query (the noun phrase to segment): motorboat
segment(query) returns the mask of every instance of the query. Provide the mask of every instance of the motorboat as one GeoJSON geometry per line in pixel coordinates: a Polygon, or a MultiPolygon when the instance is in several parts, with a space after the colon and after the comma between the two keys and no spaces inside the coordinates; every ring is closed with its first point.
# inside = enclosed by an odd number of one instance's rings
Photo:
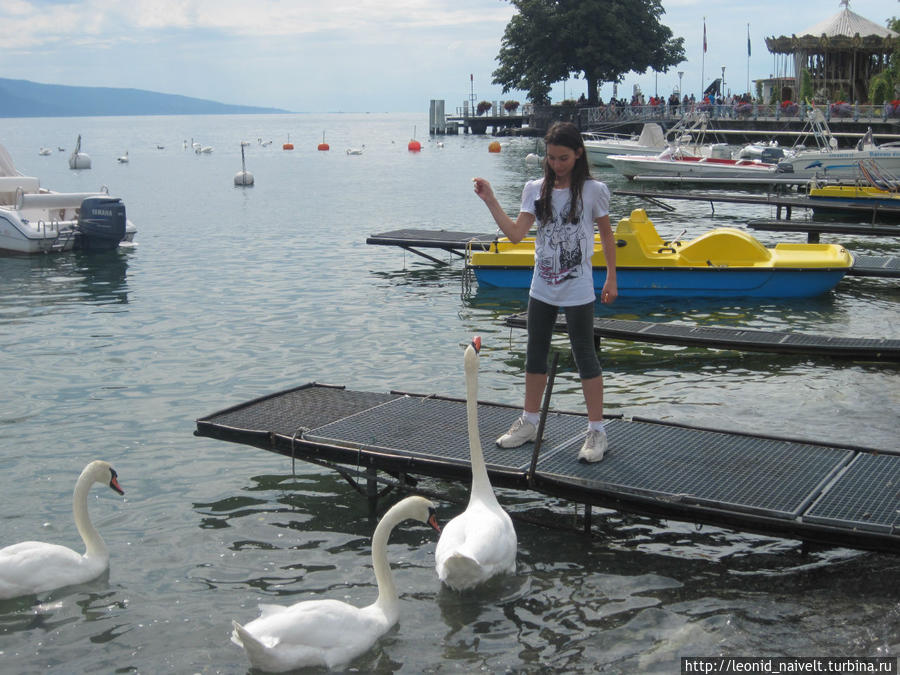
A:
{"type": "Polygon", "coordinates": [[[127,219],[124,204],[120,198],[113,197],[104,189],[91,193],[58,193],[41,188],[38,178],[23,175],[17,171],[7,150],[0,144],[0,251],[28,254],[71,251],[69,250],[100,251],[116,249],[122,242],[132,242],[137,228],[127,219]]]}
{"type": "Polygon", "coordinates": [[[808,117],[803,136],[798,139],[798,143],[803,142],[811,135],[815,141],[816,147],[803,148],[787,154],[778,164],[778,172],[794,177],[834,179],[839,180],[858,179],[860,162],[871,162],[881,171],[900,175],[900,142],[891,142],[879,145],[875,144],[871,127],[853,148],[840,149],[826,121],[819,108],[812,108],[808,113],[808,117]]]}
{"type": "MultiPolygon", "coordinates": [[[[767,248],[745,231],[734,228],[717,228],[688,241],[662,239],[644,209],[636,209],[627,217],[620,220],[615,230],[617,283],[619,296],[624,298],[668,296],[691,297],[812,297],[832,290],[852,266],[854,257],[845,249],[837,244],[780,243],[773,248],[767,248]]],[[[515,244],[505,237],[489,242],[471,242],[466,252],[466,269],[472,271],[480,286],[529,289],[535,261],[534,238],[530,236],[515,244]]],[[[599,291],[606,279],[606,262],[598,234],[595,238],[592,260],[594,284],[599,291]]],[[[546,259],[540,265],[559,266],[560,260],[546,259]]]]}
{"type": "Polygon", "coordinates": [[[608,159],[610,155],[648,156],[657,156],[668,148],[678,147],[684,153],[700,156],[709,155],[717,143],[707,143],[707,138],[709,119],[706,113],[691,111],[684,116],[666,133],[658,123],[644,123],[640,136],[631,136],[593,131],[583,132],[582,136],[589,162],[601,166],[613,166],[608,159]]]}
{"type": "Polygon", "coordinates": [[[607,158],[609,163],[630,181],[637,176],[649,178],[660,177],[755,179],[764,178],[776,178],[778,167],[778,156],[784,154],[781,148],[771,148],[772,153],[760,159],[744,158],[734,158],[725,144],[715,144],[708,156],[699,156],[685,151],[680,147],[670,147],[655,156],[623,155],[612,155],[607,158]]]}
{"type": "Polygon", "coordinates": [[[591,164],[599,166],[611,166],[606,158],[610,155],[656,155],[663,151],[667,146],[665,135],[661,126],[656,123],[644,123],[640,136],[631,135],[625,136],[618,134],[603,134],[595,132],[583,132],[582,135],[588,159],[591,164]]]}

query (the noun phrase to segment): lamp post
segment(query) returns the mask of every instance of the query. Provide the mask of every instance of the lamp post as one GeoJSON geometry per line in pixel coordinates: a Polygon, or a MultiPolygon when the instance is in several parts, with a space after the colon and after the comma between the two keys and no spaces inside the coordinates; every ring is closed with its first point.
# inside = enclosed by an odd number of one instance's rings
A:
{"type": "Polygon", "coordinates": [[[721,94],[724,101],[726,89],[725,88],[725,71],[726,67],[724,64],[722,67],[721,65],[722,75],[722,89],[721,94]]]}
{"type": "Polygon", "coordinates": [[[683,96],[682,85],[682,80],[684,73],[684,71],[678,71],[679,83],[679,97],[683,96]]]}

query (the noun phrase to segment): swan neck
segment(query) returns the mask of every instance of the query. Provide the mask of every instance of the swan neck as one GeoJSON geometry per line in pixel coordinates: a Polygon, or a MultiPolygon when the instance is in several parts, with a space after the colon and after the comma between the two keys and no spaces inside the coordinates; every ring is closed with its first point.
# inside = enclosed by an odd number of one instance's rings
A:
{"type": "Polygon", "coordinates": [[[466,405],[471,467],[472,473],[472,487],[470,499],[476,498],[495,502],[495,499],[487,471],[480,439],[478,419],[478,357],[473,354],[465,359],[466,389],[466,405]]]}
{"type": "Polygon", "coordinates": [[[87,498],[94,480],[87,473],[82,473],[75,486],[73,497],[73,513],[76,527],[86,547],[85,557],[101,557],[108,556],[108,550],[104,541],[90,519],[87,504],[87,498]]]}
{"type": "Polygon", "coordinates": [[[378,597],[375,603],[389,618],[397,615],[398,596],[390,564],[387,558],[387,545],[389,536],[394,527],[403,519],[390,509],[382,518],[375,529],[372,540],[372,561],[378,589],[378,597]]]}

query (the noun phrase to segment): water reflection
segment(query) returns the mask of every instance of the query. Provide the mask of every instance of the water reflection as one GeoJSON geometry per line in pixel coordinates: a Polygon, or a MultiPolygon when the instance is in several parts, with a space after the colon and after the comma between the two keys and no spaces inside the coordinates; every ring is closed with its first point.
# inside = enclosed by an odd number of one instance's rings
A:
{"type": "Polygon", "coordinates": [[[32,314],[42,314],[48,307],[81,303],[103,305],[128,303],[128,291],[127,274],[131,249],[88,254],[78,252],[52,255],[14,256],[0,256],[0,321],[11,320],[32,314]]]}

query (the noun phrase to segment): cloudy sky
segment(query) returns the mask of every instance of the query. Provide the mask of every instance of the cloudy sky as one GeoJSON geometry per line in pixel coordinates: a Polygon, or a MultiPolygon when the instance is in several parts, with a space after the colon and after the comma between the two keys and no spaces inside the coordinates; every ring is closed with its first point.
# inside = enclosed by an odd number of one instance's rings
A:
{"type": "MultiPolygon", "coordinates": [[[[503,0],[0,0],[0,21],[5,33],[0,68],[3,77],[44,83],[135,88],[231,103],[282,108],[299,112],[427,112],[429,99],[444,99],[449,112],[474,93],[477,100],[526,99],[521,92],[504,94],[491,81],[502,36],[514,8],[503,0]]],[[[771,75],[779,66],[765,48],[765,37],[797,33],[842,10],[840,0],[663,0],[663,22],[685,41],[687,61],[666,73],[628,74],[618,88],[619,96],[629,95],[637,83],[646,95],[667,95],[678,86],[678,71],[683,71],[683,91],[697,93],[726,67],[726,88],[744,92],[748,80],[771,75]],[[707,52],[702,51],[704,16],[707,30],[707,52]],[[747,41],[748,23],[751,47],[748,72],[747,41]]],[[[850,0],[850,9],[883,27],[891,16],[900,16],[900,4],[892,0],[850,0]]],[[[552,99],[574,98],[586,91],[584,80],[570,80],[553,88],[552,99]]],[[[605,84],[600,95],[609,99],[613,86],[605,84]]]]}

